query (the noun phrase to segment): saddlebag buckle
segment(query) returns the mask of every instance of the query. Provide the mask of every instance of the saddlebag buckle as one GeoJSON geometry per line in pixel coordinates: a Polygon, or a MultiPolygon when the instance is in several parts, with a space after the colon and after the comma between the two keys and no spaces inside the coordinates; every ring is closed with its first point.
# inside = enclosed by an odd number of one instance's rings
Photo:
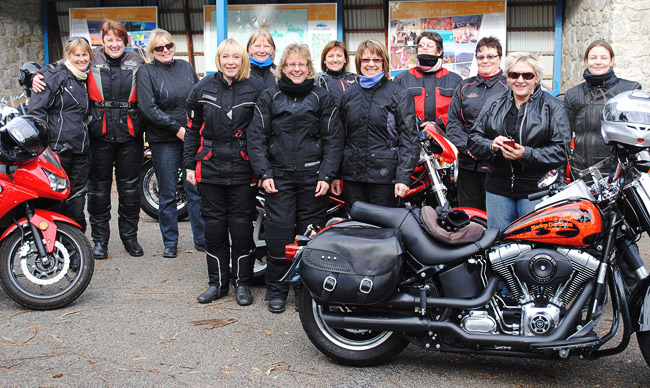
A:
{"type": "Polygon", "coordinates": [[[370,293],[374,285],[372,280],[366,277],[362,279],[359,286],[359,290],[361,293],[368,294],[370,293]]]}
{"type": "Polygon", "coordinates": [[[328,292],[332,292],[336,287],[337,283],[337,279],[332,276],[327,276],[324,280],[323,285],[323,289],[328,292]]]}

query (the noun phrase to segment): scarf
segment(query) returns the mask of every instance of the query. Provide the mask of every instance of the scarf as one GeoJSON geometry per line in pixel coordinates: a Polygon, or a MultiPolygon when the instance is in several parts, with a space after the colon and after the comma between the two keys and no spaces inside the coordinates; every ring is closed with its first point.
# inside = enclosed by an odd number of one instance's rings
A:
{"type": "Polygon", "coordinates": [[[314,84],[314,78],[309,78],[299,84],[295,84],[283,71],[280,78],[277,83],[280,90],[286,94],[291,97],[303,97],[307,95],[312,89],[314,84]]]}
{"type": "Polygon", "coordinates": [[[502,71],[502,69],[498,67],[497,71],[489,75],[484,75],[479,72],[478,75],[486,81],[487,81],[494,77],[499,75],[502,71]]]}
{"type": "Polygon", "coordinates": [[[417,68],[422,72],[435,72],[439,70],[442,66],[441,56],[432,55],[426,54],[421,54],[417,55],[418,61],[417,68]]]}
{"type": "Polygon", "coordinates": [[[334,71],[328,68],[326,68],[326,72],[327,74],[338,78],[342,77],[345,73],[345,66],[344,66],[338,71],[334,71]]]}
{"type": "Polygon", "coordinates": [[[270,55],[265,61],[261,61],[254,59],[251,55],[250,59],[250,63],[251,63],[258,66],[258,67],[262,68],[270,66],[273,64],[273,59],[270,55]]]}
{"type": "Polygon", "coordinates": [[[384,78],[385,74],[386,73],[382,72],[374,76],[368,77],[361,75],[359,75],[359,80],[360,86],[366,89],[368,89],[374,86],[383,78],[384,78]]]}
{"type": "Polygon", "coordinates": [[[601,75],[592,75],[587,68],[582,75],[586,82],[593,86],[597,87],[605,84],[606,82],[615,77],[615,72],[614,74],[613,68],[609,67],[611,68],[605,73],[601,75]]]}
{"type": "Polygon", "coordinates": [[[74,75],[76,79],[80,81],[84,81],[87,79],[88,73],[88,69],[84,70],[86,71],[81,71],[76,68],[68,59],[64,63],[68,70],[74,75]]]}

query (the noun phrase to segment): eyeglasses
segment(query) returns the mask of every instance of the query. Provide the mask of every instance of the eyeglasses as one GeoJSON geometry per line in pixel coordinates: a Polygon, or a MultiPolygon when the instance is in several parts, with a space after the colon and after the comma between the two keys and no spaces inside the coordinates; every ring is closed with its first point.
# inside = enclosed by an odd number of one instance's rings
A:
{"type": "Polygon", "coordinates": [[[90,44],[87,38],[78,36],[73,36],[68,39],[67,43],[70,43],[80,39],[84,41],[88,44],[90,44]]]}
{"type": "Polygon", "coordinates": [[[382,63],[382,59],[378,58],[363,58],[362,57],[361,62],[365,64],[369,64],[370,62],[377,63],[382,63]]]}
{"type": "Polygon", "coordinates": [[[174,47],[174,43],[171,42],[165,45],[159,46],[154,47],[153,50],[159,53],[161,53],[163,52],[165,48],[169,51],[174,47]]]}
{"type": "Polygon", "coordinates": [[[489,55],[485,56],[481,55],[476,55],[476,57],[477,61],[481,62],[485,60],[486,59],[488,59],[488,61],[492,61],[499,57],[498,55],[489,55]]]}
{"type": "Polygon", "coordinates": [[[304,69],[308,67],[308,64],[306,63],[287,63],[286,62],[285,67],[289,68],[293,68],[297,67],[301,69],[304,69]]]}
{"type": "Polygon", "coordinates": [[[521,73],[517,72],[510,72],[507,74],[509,78],[515,80],[519,79],[519,77],[522,77],[523,79],[528,81],[533,79],[537,76],[534,73],[530,72],[521,73]]]}
{"type": "Polygon", "coordinates": [[[437,46],[435,42],[431,42],[433,43],[420,43],[418,46],[418,48],[437,48],[437,46]]]}

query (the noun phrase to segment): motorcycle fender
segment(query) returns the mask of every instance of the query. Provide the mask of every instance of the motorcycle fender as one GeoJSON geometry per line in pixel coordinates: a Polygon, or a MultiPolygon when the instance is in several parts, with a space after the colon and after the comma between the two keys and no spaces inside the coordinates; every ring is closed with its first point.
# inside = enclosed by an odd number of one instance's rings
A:
{"type": "MultiPolygon", "coordinates": [[[[75,226],[81,229],[80,225],[71,219],[60,214],[46,210],[36,208],[34,216],[30,222],[40,230],[39,225],[41,222],[45,222],[49,225],[45,231],[41,230],[46,248],[48,253],[52,252],[54,248],[54,244],[56,239],[57,229],[55,221],[65,222],[75,226]]],[[[27,219],[22,217],[18,222],[11,225],[0,237],[0,241],[2,241],[10,234],[20,226],[22,227],[27,224],[27,219]]]]}
{"type": "Polygon", "coordinates": [[[639,282],[634,289],[630,298],[629,307],[630,305],[630,314],[632,321],[633,329],[636,331],[650,331],[650,277],[647,277],[639,282]]]}
{"type": "Polygon", "coordinates": [[[474,218],[475,217],[485,220],[487,220],[487,213],[484,211],[479,209],[467,207],[455,207],[454,210],[460,210],[465,211],[465,213],[469,216],[470,220],[474,218]]]}

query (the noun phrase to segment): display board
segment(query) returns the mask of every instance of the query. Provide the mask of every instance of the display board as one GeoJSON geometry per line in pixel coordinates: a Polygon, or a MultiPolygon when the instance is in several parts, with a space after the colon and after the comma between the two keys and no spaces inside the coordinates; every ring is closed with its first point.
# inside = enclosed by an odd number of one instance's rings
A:
{"type": "MultiPolygon", "coordinates": [[[[320,71],[320,57],[322,49],[329,41],[337,39],[337,3],[326,3],[322,4],[295,4],[229,5],[227,14],[228,22],[227,34],[229,38],[235,39],[245,46],[252,31],[260,28],[268,30],[274,40],[276,47],[276,57],[274,62],[277,64],[284,48],[291,43],[306,43],[310,48],[316,69],[320,71]]],[[[217,46],[216,17],[216,6],[204,6],[204,27],[205,65],[206,73],[216,72],[215,58],[217,46]]]]}
{"type": "Polygon", "coordinates": [[[93,47],[102,46],[101,27],[106,18],[108,19],[122,23],[125,27],[129,34],[132,48],[140,48],[145,49],[148,43],[150,32],[157,27],[157,7],[135,7],[113,8],[74,8],[69,10],[70,30],[70,36],[78,36],[87,38],[93,47]]]}
{"type": "Polygon", "coordinates": [[[424,31],[434,31],[440,34],[443,39],[444,50],[443,59],[443,66],[449,70],[457,73],[464,78],[477,74],[477,66],[474,55],[477,42],[483,37],[494,36],[500,40],[505,55],[506,39],[506,1],[446,1],[422,2],[392,1],[389,5],[389,18],[390,22],[389,39],[389,50],[392,76],[416,66],[417,56],[417,46],[415,42],[418,35],[424,31]]]}

